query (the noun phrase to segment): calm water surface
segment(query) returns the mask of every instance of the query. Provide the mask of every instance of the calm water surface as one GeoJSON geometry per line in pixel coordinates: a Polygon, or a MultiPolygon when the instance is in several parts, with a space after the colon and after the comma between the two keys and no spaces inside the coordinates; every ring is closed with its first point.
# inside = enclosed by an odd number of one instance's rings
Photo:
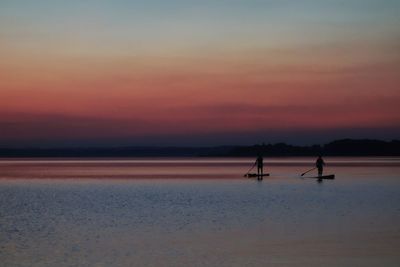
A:
{"type": "Polygon", "coordinates": [[[400,158],[326,158],[326,173],[336,173],[336,180],[319,183],[314,179],[300,179],[299,174],[312,167],[314,158],[265,159],[270,177],[261,182],[243,177],[254,159],[200,159],[35,160],[31,159],[18,160],[0,159],[0,266],[368,266],[400,266],[400,158]]]}

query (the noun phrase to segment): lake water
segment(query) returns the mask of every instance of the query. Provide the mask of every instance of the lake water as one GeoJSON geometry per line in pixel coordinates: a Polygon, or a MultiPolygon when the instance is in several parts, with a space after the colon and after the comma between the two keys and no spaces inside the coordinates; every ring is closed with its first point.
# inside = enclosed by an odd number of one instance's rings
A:
{"type": "Polygon", "coordinates": [[[336,173],[336,179],[319,183],[314,179],[301,179],[298,175],[313,166],[314,158],[283,158],[265,159],[267,171],[272,175],[261,182],[243,177],[254,160],[247,158],[224,159],[187,158],[183,159],[73,159],[46,160],[28,159],[20,160],[0,159],[0,266],[369,266],[400,266],[400,158],[326,158],[325,174],[336,173]]]}

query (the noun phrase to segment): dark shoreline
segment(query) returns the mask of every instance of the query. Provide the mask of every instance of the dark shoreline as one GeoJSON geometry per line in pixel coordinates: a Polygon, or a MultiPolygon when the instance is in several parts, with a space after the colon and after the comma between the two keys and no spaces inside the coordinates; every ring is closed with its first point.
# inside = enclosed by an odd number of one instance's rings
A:
{"type": "Polygon", "coordinates": [[[326,156],[400,156],[400,140],[387,141],[366,139],[341,139],[322,145],[301,146],[289,145],[284,143],[270,144],[261,144],[250,146],[227,146],[205,147],[144,147],[139,146],[131,147],[104,147],[50,148],[0,148],[0,158],[114,158],[143,157],[253,157],[260,153],[265,157],[288,157],[315,156],[319,154],[326,156]]]}

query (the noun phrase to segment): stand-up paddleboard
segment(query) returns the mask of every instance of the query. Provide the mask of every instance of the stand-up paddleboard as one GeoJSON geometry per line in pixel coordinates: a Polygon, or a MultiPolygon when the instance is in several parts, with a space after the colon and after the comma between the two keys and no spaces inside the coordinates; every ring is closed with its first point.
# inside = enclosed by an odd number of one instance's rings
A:
{"type": "Polygon", "coordinates": [[[327,175],[312,177],[305,177],[303,178],[307,178],[322,179],[320,180],[324,179],[328,179],[331,180],[335,179],[335,175],[331,174],[333,175],[327,175]]]}
{"type": "Polygon", "coordinates": [[[259,175],[255,173],[249,173],[245,175],[245,177],[250,178],[263,177],[270,176],[270,174],[268,173],[261,175],[259,175]]]}

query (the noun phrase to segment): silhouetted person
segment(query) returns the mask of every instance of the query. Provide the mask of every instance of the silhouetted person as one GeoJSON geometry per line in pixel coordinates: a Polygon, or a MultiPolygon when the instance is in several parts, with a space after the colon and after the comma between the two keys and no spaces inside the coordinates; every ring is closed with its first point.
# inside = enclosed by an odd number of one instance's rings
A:
{"type": "Polygon", "coordinates": [[[255,163],[257,166],[257,172],[258,180],[262,180],[263,178],[263,158],[260,153],[257,158],[255,163]]]}
{"type": "Polygon", "coordinates": [[[325,164],[325,163],[322,158],[320,155],[316,161],[316,166],[318,170],[318,176],[322,176],[323,172],[323,168],[325,164]]]}

